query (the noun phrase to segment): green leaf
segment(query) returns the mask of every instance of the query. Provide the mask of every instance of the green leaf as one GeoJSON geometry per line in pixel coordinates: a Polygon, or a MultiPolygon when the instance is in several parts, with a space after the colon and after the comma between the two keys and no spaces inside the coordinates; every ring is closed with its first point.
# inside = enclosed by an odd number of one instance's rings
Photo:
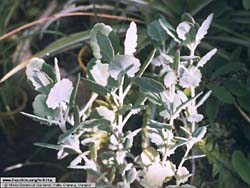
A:
{"type": "Polygon", "coordinates": [[[158,105],[162,105],[162,100],[161,96],[157,93],[149,92],[144,93],[144,95],[153,103],[158,105]]]}
{"type": "Polygon", "coordinates": [[[57,119],[55,118],[59,117],[59,110],[57,109],[53,110],[47,107],[46,103],[47,97],[47,95],[40,94],[36,96],[32,104],[34,112],[34,114],[42,118],[43,118],[47,119],[46,118],[50,117],[54,119],[57,119]]]}
{"type": "Polygon", "coordinates": [[[212,122],[216,119],[219,109],[219,103],[217,98],[215,97],[211,97],[207,100],[206,105],[206,110],[205,108],[206,114],[210,122],[212,122]]]}
{"type": "Polygon", "coordinates": [[[46,63],[43,63],[41,69],[41,71],[45,73],[55,82],[57,81],[56,78],[55,72],[54,71],[52,67],[50,67],[52,66],[46,63]]]}
{"type": "Polygon", "coordinates": [[[176,37],[175,30],[167,21],[165,18],[161,18],[160,17],[159,22],[162,27],[170,37],[172,37],[176,42],[180,42],[178,38],[176,37]]]}
{"type": "Polygon", "coordinates": [[[52,43],[44,49],[41,51],[35,54],[34,57],[40,57],[53,56],[61,52],[63,52],[70,49],[82,46],[82,42],[85,41],[86,41],[90,38],[89,31],[83,31],[85,32],[80,32],[72,34],[66,37],[61,38],[52,43]]]}
{"type": "Polygon", "coordinates": [[[51,149],[58,150],[62,149],[62,146],[58,145],[43,143],[37,142],[33,144],[40,147],[48,148],[51,149]]]}
{"type": "Polygon", "coordinates": [[[178,72],[179,68],[180,60],[180,50],[177,50],[174,57],[173,70],[177,72],[178,72]]]}
{"type": "Polygon", "coordinates": [[[246,10],[249,10],[250,8],[250,0],[242,0],[243,6],[246,10]]]}
{"type": "Polygon", "coordinates": [[[227,74],[236,72],[246,70],[246,65],[242,63],[228,63],[224,65],[219,68],[212,74],[212,78],[214,78],[227,74]]]}
{"type": "Polygon", "coordinates": [[[105,97],[108,93],[108,90],[104,87],[91,80],[84,78],[82,78],[82,81],[94,92],[100,95],[101,96],[105,97]]]}
{"type": "Polygon", "coordinates": [[[239,102],[240,106],[249,112],[250,112],[250,93],[247,93],[249,94],[245,96],[241,96],[237,97],[237,101],[239,102]]]}
{"type": "Polygon", "coordinates": [[[79,107],[78,106],[74,106],[73,111],[74,125],[74,126],[80,124],[80,120],[79,107]]]}
{"type": "Polygon", "coordinates": [[[79,87],[80,79],[80,72],[77,76],[73,85],[73,89],[71,94],[69,103],[69,107],[71,107],[75,106],[75,101],[77,93],[78,87],[79,87]]]}
{"type": "Polygon", "coordinates": [[[134,167],[130,170],[129,170],[126,176],[126,179],[129,184],[133,183],[136,179],[138,177],[139,173],[140,172],[136,171],[136,170],[134,167]]]}
{"type": "Polygon", "coordinates": [[[100,50],[101,55],[103,60],[107,62],[109,62],[113,60],[114,58],[114,52],[110,39],[105,35],[100,32],[97,32],[96,39],[97,37],[97,40],[100,50]]]}
{"type": "Polygon", "coordinates": [[[110,35],[108,36],[110,40],[113,47],[114,53],[116,54],[120,53],[118,54],[123,54],[123,50],[120,44],[119,36],[115,33],[117,32],[112,31],[108,34],[110,35]]]}
{"type": "Polygon", "coordinates": [[[148,57],[145,61],[145,64],[144,62],[140,68],[140,70],[139,70],[137,75],[135,76],[137,77],[141,77],[145,71],[152,61],[156,52],[156,51],[155,47],[151,53],[150,53],[148,57]]]}
{"type": "Polygon", "coordinates": [[[105,35],[108,36],[109,34],[112,30],[113,29],[109,26],[102,23],[99,23],[95,24],[90,33],[90,43],[93,53],[93,54],[97,59],[101,59],[102,57],[101,52],[100,54],[100,49],[97,39],[97,33],[100,32],[105,35]]]}
{"type": "Polygon", "coordinates": [[[194,24],[195,22],[194,18],[188,13],[183,13],[181,17],[181,21],[186,21],[194,24]]]}
{"type": "Polygon", "coordinates": [[[132,109],[133,105],[131,104],[127,104],[129,105],[124,105],[117,110],[118,113],[122,115],[123,115],[128,112],[128,111],[132,109]]]}
{"type": "Polygon", "coordinates": [[[224,87],[222,86],[218,86],[211,84],[207,86],[209,87],[208,88],[212,90],[212,95],[216,97],[217,97],[217,99],[227,104],[234,104],[235,102],[235,100],[231,93],[224,87]]]}
{"type": "Polygon", "coordinates": [[[240,82],[236,80],[227,80],[223,82],[223,85],[233,94],[237,96],[244,96],[248,94],[248,90],[247,90],[246,86],[245,86],[240,82]]]}
{"type": "Polygon", "coordinates": [[[143,77],[139,78],[137,78],[134,80],[136,85],[139,86],[141,92],[146,93],[148,92],[159,93],[164,91],[164,86],[159,82],[151,78],[143,77]]]}
{"type": "Polygon", "coordinates": [[[41,123],[42,124],[46,124],[51,125],[52,123],[52,121],[47,119],[43,118],[30,114],[24,112],[20,112],[21,114],[34,120],[35,121],[37,121],[41,123]]]}
{"type": "Polygon", "coordinates": [[[165,41],[168,37],[166,33],[161,26],[158,20],[156,20],[148,24],[147,28],[147,32],[150,37],[154,40],[158,42],[159,40],[162,43],[166,42],[165,41]]]}
{"type": "Polygon", "coordinates": [[[243,181],[249,185],[250,185],[250,162],[245,158],[244,154],[240,151],[234,151],[233,155],[232,156],[232,164],[234,168],[243,181]]]}
{"type": "Polygon", "coordinates": [[[203,138],[207,131],[207,127],[205,126],[201,126],[203,127],[199,127],[192,133],[192,137],[197,138],[195,139],[201,140],[203,138]]]}
{"type": "Polygon", "coordinates": [[[154,120],[150,120],[147,124],[148,126],[153,128],[160,129],[164,129],[162,128],[166,129],[164,128],[171,130],[173,128],[172,125],[165,123],[158,122],[154,120]]]}

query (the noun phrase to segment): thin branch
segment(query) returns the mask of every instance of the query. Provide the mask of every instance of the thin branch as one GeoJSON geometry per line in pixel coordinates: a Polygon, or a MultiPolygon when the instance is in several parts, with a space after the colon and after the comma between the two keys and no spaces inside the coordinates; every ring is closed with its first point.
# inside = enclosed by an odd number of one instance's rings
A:
{"type": "Polygon", "coordinates": [[[5,34],[0,37],[0,40],[2,40],[9,37],[10,36],[21,31],[33,26],[50,20],[53,19],[58,19],[63,17],[80,16],[95,16],[110,19],[115,19],[119,20],[132,21],[140,23],[142,23],[144,22],[138,19],[131,18],[123,16],[118,16],[106,14],[98,13],[98,14],[90,12],[74,12],[72,13],[61,13],[57,14],[47,17],[39,19],[24,25],[13,30],[5,34]]]}
{"type": "Polygon", "coordinates": [[[236,108],[241,114],[248,123],[250,123],[250,118],[243,110],[239,105],[235,103],[235,106],[236,108]]]}

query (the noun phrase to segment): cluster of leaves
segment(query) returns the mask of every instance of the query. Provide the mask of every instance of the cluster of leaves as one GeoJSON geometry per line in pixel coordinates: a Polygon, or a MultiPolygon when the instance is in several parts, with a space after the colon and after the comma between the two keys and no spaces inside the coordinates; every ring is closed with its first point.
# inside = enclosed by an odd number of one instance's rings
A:
{"type": "MultiPolygon", "coordinates": [[[[218,147],[223,148],[222,150],[212,149],[207,152],[209,162],[211,163],[216,172],[210,177],[219,183],[213,187],[244,187],[244,182],[239,177],[237,172],[232,166],[232,160],[233,153],[232,149],[241,150],[241,152],[246,154],[248,150],[249,141],[243,142],[243,136],[248,137],[246,133],[249,129],[249,125],[244,125],[249,123],[249,92],[249,41],[249,25],[247,21],[249,14],[249,0],[235,1],[214,1],[204,0],[198,1],[194,0],[182,2],[184,1],[146,1],[150,4],[147,8],[146,5],[142,11],[149,20],[159,12],[172,18],[172,23],[176,23],[180,16],[186,11],[192,15],[201,18],[209,12],[213,11],[216,19],[212,22],[210,36],[200,45],[201,49],[210,49],[214,46],[219,48],[217,59],[203,69],[204,76],[207,84],[203,86],[212,91],[212,95],[206,103],[205,112],[209,120],[210,124],[208,131],[213,132],[216,128],[213,122],[215,121],[221,124],[221,128],[226,122],[229,134],[235,136],[237,131],[240,134],[233,148],[229,145],[218,144],[218,147]],[[216,156],[216,159],[210,156],[216,156]],[[231,168],[226,167],[231,165],[231,168]]],[[[217,145],[216,140],[228,140],[228,138],[213,134],[213,139],[209,138],[206,143],[208,148],[212,145],[217,145]]],[[[225,129],[219,129],[216,131],[223,133],[225,129]]]]}
{"type": "Polygon", "coordinates": [[[143,64],[135,55],[137,44],[137,25],[132,21],[125,35],[124,48],[120,45],[119,38],[110,26],[103,24],[96,24],[91,31],[90,43],[95,58],[87,65],[87,77],[82,79],[93,92],[88,102],[82,108],[78,107],[75,101],[75,97],[80,79],[79,75],[74,84],[69,79],[61,78],[56,59],[54,69],[40,58],[33,58],[27,66],[26,74],[29,81],[40,94],[33,101],[34,115],[22,113],[44,124],[59,126],[62,132],[58,139],[57,145],[44,143],[35,143],[40,146],[58,150],[58,159],[62,159],[71,153],[77,156],[68,167],[87,170],[93,175],[97,177],[97,186],[106,187],[129,187],[135,182],[139,182],[141,186],[148,188],[155,187],[160,187],[166,182],[169,188],[187,187],[191,188],[191,185],[185,184],[192,175],[184,165],[187,160],[202,157],[203,155],[193,153],[189,155],[192,147],[203,138],[206,132],[206,126],[198,127],[197,123],[205,117],[197,111],[212,93],[209,91],[203,95],[203,92],[196,93],[202,78],[201,69],[212,57],[216,53],[216,49],[211,50],[201,58],[195,55],[195,51],[207,32],[213,17],[213,13],[200,25],[187,13],[182,22],[175,29],[163,18],[155,21],[148,26],[148,33],[156,43],[155,48],[143,64]],[[149,118],[144,112],[146,123],[139,129],[125,129],[130,118],[134,115],[147,109],[149,104],[153,106],[160,115],[152,111],[149,118]],[[134,139],[140,132],[142,136],[142,151],[138,156],[132,152],[134,139]],[[178,147],[185,147],[185,153],[178,165],[171,160],[171,155],[175,154],[178,147]],[[160,72],[151,73],[147,78],[143,74],[149,65],[153,67],[160,67],[160,72]],[[139,91],[135,100],[131,101],[127,99],[134,87],[138,87],[139,91]],[[177,120],[181,120],[180,134],[175,133],[177,120]],[[166,49],[165,45],[167,37],[171,37],[171,43],[166,49]],[[189,51],[190,55],[183,55],[182,47],[189,51]],[[168,185],[171,179],[176,181],[175,185],[168,185]],[[83,150],[81,146],[86,146],[89,150],[83,150]],[[98,98],[98,106],[93,105],[98,98]]]}
{"type": "Polygon", "coordinates": [[[210,129],[209,133],[207,134],[205,142],[201,146],[202,150],[203,150],[212,166],[210,181],[201,183],[208,186],[206,187],[215,186],[222,188],[227,187],[231,188],[236,187],[249,187],[249,175],[250,171],[249,164],[249,152],[246,157],[241,151],[234,149],[239,144],[235,138],[228,124],[223,126],[221,124],[215,123],[210,129]]]}

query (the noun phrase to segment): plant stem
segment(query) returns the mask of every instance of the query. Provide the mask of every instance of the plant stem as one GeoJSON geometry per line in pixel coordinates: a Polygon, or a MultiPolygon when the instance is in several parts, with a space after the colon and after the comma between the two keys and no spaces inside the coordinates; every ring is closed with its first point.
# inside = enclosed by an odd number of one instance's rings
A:
{"type": "MultiPolygon", "coordinates": [[[[118,90],[119,95],[118,93],[119,101],[118,101],[119,103],[119,107],[122,107],[123,105],[124,96],[123,95],[124,93],[123,92],[124,76],[123,76],[120,81],[119,92],[118,90]]],[[[118,128],[120,134],[122,132],[123,124],[123,116],[124,115],[120,114],[118,116],[118,128]]]]}
{"type": "MultiPolygon", "coordinates": [[[[169,96],[171,104],[171,111],[169,123],[173,128],[174,126],[174,118],[175,120],[174,111],[175,109],[173,108],[175,95],[175,85],[173,85],[175,84],[171,85],[169,89],[170,91],[170,96],[169,96]]],[[[163,157],[163,163],[166,162],[168,156],[168,152],[166,151],[163,157]]]]}
{"type": "MultiPolygon", "coordinates": [[[[195,183],[194,182],[195,170],[196,166],[195,163],[195,159],[191,159],[191,172],[192,170],[191,184],[195,183]]],[[[191,129],[191,134],[195,131],[196,127],[196,126],[195,122],[192,122],[191,129]]],[[[195,88],[193,87],[191,87],[191,97],[195,97],[195,88]]],[[[195,52],[195,48],[193,48],[190,52],[190,56],[193,57],[195,52]]],[[[196,102],[196,100],[193,100],[191,104],[193,107],[194,108],[195,108],[196,102]]],[[[193,64],[193,60],[191,58],[191,64],[193,64]]],[[[191,152],[193,156],[193,149],[191,152]]],[[[191,150],[191,147],[190,148],[191,150]]]]}
{"type": "Polygon", "coordinates": [[[187,149],[183,157],[182,158],[182,159],[178,167],[178,169],[181,168],[186,160],[186,158],[188,155],[192,147],[187,147],[187,149]]]}
{"type": "Polygon", "coordinates": [[[87,111],[92,105],[95,100],[98,96],[98,94],[94,93],[92,93],[91,97],[83,109],[79,112],[79,116],[82,117],[82,121],[84,121],[86,119],[86,115],[85,114],[87,111]]]}

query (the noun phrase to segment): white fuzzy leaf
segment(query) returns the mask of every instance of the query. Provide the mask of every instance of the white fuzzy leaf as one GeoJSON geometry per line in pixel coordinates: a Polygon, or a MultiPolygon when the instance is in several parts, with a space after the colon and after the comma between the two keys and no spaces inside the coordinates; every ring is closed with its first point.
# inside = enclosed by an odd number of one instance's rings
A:
{"type": "Polygon", "coordinates": [[[210,51],[205,55],[201,58],[197,65],[197,67],[203,67],[214,55],[217,51],[216,47],[215,49],[214,49],[210,51]]]}
{"type": "Polygon", "coordinates": [[[125,42],[124,41],[125,51],[125,55],[134,55],[132,54],[136,51],[137,41],[137,28],[135,23],[133,22],[131,22],[129,27],[126,33],[125,42]]]}
{"type": "Polygon", "coordinates": [[[152,164],[154,162],[159,162],[160,160],[160,156],[158,152],[152,147],[147,147],[149,148],[144,149],[140,156],[141,158],[142,163],[146,166],[148,166],[152,164]]]}
{"type": "Polygon", "coordinates": [[[195,123],[197,123],[203,120],[204,116],[201,114],[194,114],[187,117],[188,122],[195,123]]]}
{"type": "Polygon", "coordinates": [[[201,99],[198,103],[197,102],[196,108],[200,107],[209,97],[211,95],[212,91],[211,90],[207,92],[201,99]]]}
{"type": "Polygon", "coordinates": [[[69,100],[71,95],[72,89],[73,91],[73,86],[72,82],[68,79],[62,79],[54,85],[51,89],[47,99],[46,103],[49,108],[55,109],[60,106],[59,105],[60,103],[64,103],[69,102],[69,100]]]}
{"type": "Polygon", "coordinates": [[[147,168],[143,175],[143,179],[139,182],[146,188],[151,188],[162,187],[162,185],[164,181],[167,177],[169,178],[173,177],[175,173],[174,172],[172,163],[170,161],[166,161],[164,164],[158,163],[160,162],[155,162],[147,168]]]}
{"type": "Polygon", "coordinates": [[[192,67],[188,69],[184,69],[184,73],[182,75],[180,79],[180,84],[183,88],[196,87],[200,85],[198,84],[202,81],[201,80],[202,75],[199,69],[195,67],[192,67]]]}
{"type": "Polygon", "coordinates": [[[212,20],[213,18],[213,13],[209,15],[203,22],[198,30],[197,34],[196,35],[196,40],[197,42],[202,40],[205,36],[206,35],[209,28],[212,20]]]}
{"type": "Polygon", "coordinates": [[[29,80],[30,80],[35,89],[36,90],[40,89],[39,88],[47,86],[50,82],[49,76],[45,74],[45,73],[41,71],[42,67],[45,62],[43,59],[37,58],[32,58],[26,68],[26,75],[28,79],[29,80]]]}
{"type": "Polygon", "coordinates": [[[97,84],[101,85],[105,87],[107,84],[109,76],[108,68],[108,64],[104,64],[102,63],[98,60],[97,59],[96,63],[90,71],[93,77],[97,84]]]}
{"type": "Polygon", "coordinates": [[[109,73],[113,79],[114,78],[115,80],[119,80],[118,79],[126,74],[130,77],[134,77],[136,72],[138,72],[140,67],[140,63],[139,59],[136,58],[132,55],[117,55],[115,59],[109,64],[109,73]]]}
{"type": "Polygon", "coordinates": [[[164,78],[164,84],[167,88],[176,83],[177,79],[177,77],[176,73],[172,70],[168,71],[164,78]]]}
{"type": "Polygon", "coordinates": [[[97,107],[96,109],[99,115],[103,117],[105,119],[111,122],[113,122],[115,119],[115,114],[111,109],[110,111],[107,107],[101,106],[97,107]]]}
{"type": "Polygon", "coordinates": [[[186,167],[182,167],[178,168],[178,169],[176,173],[176,184],[179,185],[182,183],[185,183],[191,175],[187,169],[186,167]]]}
{"type": "Polygon", "coordinates": [[[157,133],[153,132],[152,133],[148,133],[148,137],[150,138],[151,142],[157,145],[157,146],[162,144],[164,141],[162,137],[160,137],[162,136],[157,133]]]}
{"type": "Polygon", "coordinates": [[[187,22],[181,22],[177,27],[176,32],[177,30],[178,37],[183,40],[186,40],[186,34],[188,33],[191,28],[190,24],[187,22]]]}

